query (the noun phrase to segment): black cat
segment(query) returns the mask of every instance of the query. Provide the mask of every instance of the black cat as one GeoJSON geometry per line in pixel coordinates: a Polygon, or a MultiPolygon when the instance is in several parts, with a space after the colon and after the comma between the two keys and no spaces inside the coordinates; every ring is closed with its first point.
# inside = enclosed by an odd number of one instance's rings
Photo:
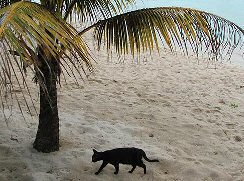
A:
{"type": "Polygon", "coordinates": [[[131,173],[132,173],[136,167],[137,166],[142,167],[144,170],[144,174],[146,174],[146,165],[143,163],[142,158],[143,157],[146,161],[151,162],[158,162],[160,161],[156,159],[152,160],[148,159],[145,153],[142,149],[134,148],[119,148],[115,149],[109,150],[103,152],[99,152],[94,149],[93,150],[94,153],[92,157],[92,162],[96,162],[102,160],[103,160],[103,162],[101,166],[97,172],[94,174],[98,175],[107,164],[109,163],[115,166],[115,170],[114,174],[118,174],[119,170],[119,164],[128,164],[133,166],[133,168],[128,172],[131,173]]]}

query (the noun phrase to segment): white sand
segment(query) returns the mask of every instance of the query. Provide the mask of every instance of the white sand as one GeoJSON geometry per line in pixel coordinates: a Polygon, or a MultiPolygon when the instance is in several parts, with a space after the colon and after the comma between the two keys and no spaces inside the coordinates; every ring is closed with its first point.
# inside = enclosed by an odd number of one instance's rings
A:
{"type": "MultiPolygon", "coordinates": [[[[138,180],[178,180],[191,181],[204,180],[209,181],[244,180],[244,87],[244,68],[229,64],[217,65],[217,69],[207,68],[207,64],[203,62],[199,64],[193,59],[188,59],[184,56],[162,53],[161,55],[153,54],[154,60],[146,63],[134,64],[129,61],[125,64],[111,63],[106,62],[106,51],[95,55],[99,58],[96,74],[79,87],[70,81],[67,85],[63,84],[59,91],[59,103],[61,144],[60,151],[48,154],[40,153],[31,147],[34,140],[37,127],[37,115],[33,119],[26,113],[27,125],[24,121],[16,104],[13,108],[13,115],[8,119],[9,126],[8,130],[1,113],[0,132],[0,180],[35,180],[39,181],[60,180],[82,180],[86,181],[95,180],[129,180],[133,181],[138,180]],[[160,163],[146,163],[148,172],[145,176],[142,169],[137,167],[133,174],[126,172],[132,168],[127,165],[120,165],[120,171],[118,175],[113,175],[114,169],[110,164],[98,176],[94,175],[100,166],[101,162],[91,163],[92,147],[100,151],[120,147],[129,147],[138,147],[145,150],[149,158],[158,158],[160,163]]],[[[38,88],[32,83],[34,92],[38,88]]]]}

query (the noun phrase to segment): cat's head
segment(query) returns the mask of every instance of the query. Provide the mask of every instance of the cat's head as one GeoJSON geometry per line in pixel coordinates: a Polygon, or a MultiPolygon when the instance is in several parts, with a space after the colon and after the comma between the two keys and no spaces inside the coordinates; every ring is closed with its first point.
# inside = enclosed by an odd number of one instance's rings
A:
{"type": "Polygon", "coordinates": [[[96,162],[102,160],[102,154],[94,149],[93,150],[94,155],[93,153],[92,157],[92,162],[96,162]]]}

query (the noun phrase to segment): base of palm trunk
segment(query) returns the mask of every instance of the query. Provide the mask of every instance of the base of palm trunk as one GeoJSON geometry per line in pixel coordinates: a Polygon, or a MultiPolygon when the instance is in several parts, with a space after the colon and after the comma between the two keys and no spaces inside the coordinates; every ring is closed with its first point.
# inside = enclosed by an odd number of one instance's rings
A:
{"type": "MultiPolygon", "coordinates": [[[[36,138],[33,144],[33,148],[34,148],[38,151],[47,153],[49,152],[58,151],[59,149],[59,122],[58,111],[59,110],[50,108],[49,105],[45,105],[47,106],[43,109],[41,109],[43,114],[40,114],[39,117],[39,122],[37,134],[36,133],[36,138]]],[[[42,103],[46,101],[41,101],[42,103]]]]}
{"type": "Polygon", "coordinates": [[[38,129],[35,140],[33,146],[37,151],[48,153],[49,152],[58,151],[59,149],[59,120],[57,107],[56,109],[52,109],[50,106],[45,100],[40,102],[42,103],[46,103],[45,107],[41,109],[41,112],[39,116],[39,122],[38,129]]]}
{"type": "Polygon", "coordinates": [[[50,138],[39,138],[41,139],[36,139],[33,145],[33,149],[34,147],[37,151],[45,153],[49,153],[51,152],[58,151],[59,149],[59,144],[58,142],[54,140],[55,141],[48,139],[50,138]]]}

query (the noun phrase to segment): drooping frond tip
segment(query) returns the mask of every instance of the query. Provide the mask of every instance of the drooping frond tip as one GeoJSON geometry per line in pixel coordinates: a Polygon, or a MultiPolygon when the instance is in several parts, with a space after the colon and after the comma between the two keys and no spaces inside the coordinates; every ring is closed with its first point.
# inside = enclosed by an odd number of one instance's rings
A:
{"type": "Polygon", "coordinates": [[[208,53],[208,55],[217,59],[222,58],[219,56],[227,55],[231,55],[232,51],[239,45],[242,45],[244,41],[244,32],[242,28],[227,20],[212,14],[188,8],[168,7],[163,7],[159,8],[151,8],[134,11],[119,15],[109,19],[100,21],[94,25],[95,29],[95,36],[97,40],[99,49],[102,45],[106,45],[108,49],[114,47],[119,54],[124,54],[131,53],[132,55],[156,48],[159,49],[159,40],[168,46],[172,50],[179,48],[187,53],[190,49],[198,55],[201,52],[208,53]]]}

